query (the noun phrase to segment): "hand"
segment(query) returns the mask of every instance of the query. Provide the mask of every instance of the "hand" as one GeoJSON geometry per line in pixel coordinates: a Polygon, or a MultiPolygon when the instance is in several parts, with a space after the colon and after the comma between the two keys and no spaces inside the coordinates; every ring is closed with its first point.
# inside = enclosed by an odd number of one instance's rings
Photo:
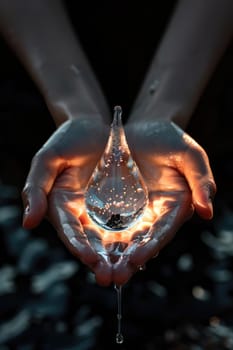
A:
{"type": "Polygon", "coordinates": [[[170,122],[143,121],[128,124],[126,128],[128,142],[133,156],[140,169],[148,189],[149,195],[149,217],[144,219],[147,223],[147,228],[137,228],[137,232],[132,235],[126,249],[122,253],[121,257],[114,266],[113,279],[115,283],[120,285],[126,283],[133,274],[151,258],[157,255],[162,248],[169,242],[182,224],[192,216],[194,209],[203,219],[211,219],[213,215],[212,201],[216,190],[215,184],[206,153],[194,140],[176,125],[170,122]],[[151,226],[148,230],[148,224],[151,220],[151,226]]]}
{"type": "Polygon", "coordinates": [[[79,120],[67,121],[60,127],[56,131],[34,157],[28,177],[23,192],[23,198],[25,209],[23,224],[25,228],[32,228],[39,224],[39,223],[45,215],[55,228],[62,240],[70,251],[93,271],[99,284],[105,285],[111,283],[112,265],[109,261],[109,256],[105,253],[98,236],[98,232],[92,229],[88,237],[79,219],[83,215],[84,205],[83,194],[88,181],[91,174],[104,149],[109,131],[107,126],[101,122],[93,120],[79,120]]]}

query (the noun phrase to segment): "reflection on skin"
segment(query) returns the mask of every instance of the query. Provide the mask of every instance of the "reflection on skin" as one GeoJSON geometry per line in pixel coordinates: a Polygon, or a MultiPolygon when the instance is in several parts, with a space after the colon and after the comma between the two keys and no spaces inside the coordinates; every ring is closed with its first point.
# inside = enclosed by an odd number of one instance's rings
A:
{"type": "Polygon", "coordinates": [[[129,230],[116,233],[112,233],[101,229],[92,223],[85,213],[84,194],[91,175],[104,150],[107,140],[109,128],[91,123],[77,121],[66,122],[55,132],[36,156],[33,161],[23,194],[25,202],[25,206],[29,208],[24,217],[24,226],[28,228],[35,227],[46,215],[71,253],[73,254],[92,270],[98,284],[105,285],[113,284],[121,285],[127,282],[135,272],[162,249],[171,239],[185,221],[192,215],[194,208],[201,217],[208,219],[212,218],[213,212],[210,194],[215,191],[215,186],[207,155],[199,145],[190,141],[190,137],[172,123],[168,122],[146,122],[126,125],[127,139],[133,157],[139,168],[148,191],[149,204],[142,220],[129,230]]]}
{"type": "Polygon", "coordinates": [[[105,284],[104,280],[104,276],[99,276],[95,269],[98,262],[90,253],[86,247],[93,251],[98,255],[102,265],[101,271],[107,275],[109,279],[106,283],[113,282],[119,284],[123,284],[149,259],[156,255],[159,251],[172,237],[175,232],[174,226],[178,229],[180,222],[191,215],[193,211],[191,204],[191,199],[190,192],[187,187],[187,192],[181,191],[175,191],[167,192],[159,191],[150,193],[150,201],[142,217],[138,220],[134,226],[127,230],[115,232],[108,231],[96,225],[89,217],[86,212],[85,207],[84,195],[79,193],[66,196],[58,192],[53,197],[53,215],[58,216],[54,221],[62,221],[65,239],[65,243],[74,248],[76,254],[81,251],[82,260],[95,272],[97,280],[101,284],[105,284]],[[60,202],[62,199],[63,207],[54,204],[60,202]],[[82,251],[86,248],[86,256],[82,251]]]}

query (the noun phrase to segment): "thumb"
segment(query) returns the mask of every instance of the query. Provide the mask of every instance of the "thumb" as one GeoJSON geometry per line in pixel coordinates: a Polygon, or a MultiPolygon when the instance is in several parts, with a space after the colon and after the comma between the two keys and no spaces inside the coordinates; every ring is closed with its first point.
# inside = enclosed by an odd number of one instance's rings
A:
{"type": "Polygon", "coordinates": [[[55,153],[50,151],[43,148],[35,155],[32,161],[29,173],[26,180],[24,188],[22,192],[22,197],[24,206],[23,225],[26,228],[32,228],[38,225],[42,219],[45,215],[47,210],[47,196],[51,189],[58,173],[61,167],[61,162],[55,154],[55,153]]]}
{"type": "Polygon", "coordinates": [[[213,216],[213,207],[212,202],[214,198],[216,191],[216,186],[212,172],[210,166],[208,157],[205,151],[197,143],[193,148],[189,148],[185,155],[183,165],[183,172],[190,187],[192,192],[192,198],[193,204],[198,214],[205,219],[211,219],[213,216]]]}

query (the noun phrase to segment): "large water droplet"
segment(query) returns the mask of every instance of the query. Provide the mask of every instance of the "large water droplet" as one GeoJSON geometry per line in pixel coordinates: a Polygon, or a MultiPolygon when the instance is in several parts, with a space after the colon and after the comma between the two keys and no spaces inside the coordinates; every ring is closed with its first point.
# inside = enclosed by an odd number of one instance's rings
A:
{"type": "Polygon", "coordinates": [[[114,116],[107,145],[103,154],[90,179],[85,195],[85,200],[87,212],[92,220],[97,224],[106,230],[117,231],[125,230],[135,224],[136,220],[140,218],[147,204],[147,190],[137,166],[130,153],[121,120],[122,108],[118,106],[114,108],[114,116]]]}

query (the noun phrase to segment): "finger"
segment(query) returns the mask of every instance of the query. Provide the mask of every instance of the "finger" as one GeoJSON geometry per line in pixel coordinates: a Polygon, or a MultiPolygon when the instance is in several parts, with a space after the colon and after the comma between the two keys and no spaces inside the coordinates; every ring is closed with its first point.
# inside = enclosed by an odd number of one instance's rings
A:
{"type": "Polygon", "coordinates": [[[49,198],[49,211],[48,209],[49,218],[56,230],[60,238],[68,249],[74,256],[82,261],[82,263],[89,267],[95,275],[96,281],[99,285],[106,286],[112,282],[112,266],[106,254],[105,256],[103,249],[97,248],[93,241],[90,241],[83,229],[83,227],[78,218],[81,212],[80,208],[82,202],[78,199],[75,200],[76,194],[71,194],[64,191],[61,193],[54,191],[49,198]],[[69,209],[70,202],[72,202],[72,210],[69,209]],[[78,210],[74,210],[76,206],[78,210]]]}
{"type": "Polygon", "coordinates": [[[128,255],[124,255],[118,260],[116,264],[113,265],[113,283],[118,286],[122,286],[127,283],[134,274],[136,271],[136,270],[129,262],[129,257],[128,255]]]}
{"type": "Polygon", "coordinates": [[[95,274],[96,282],[101,285],[105,286],[109,285],[112,281],[111,274],[112,276],[111,266],[105,258],[97,253],[90,244],[84,232],[83,232],[80,222],[73,222],[63,223],[61,227],[57,230],[59,236],[63,242],[70,252],[84,264],[90,268],[93,272],[95,274]]]}
{"type": "Polygon", "coordinates": [[[101,234],[95,229],[91,226],[87,224],[83,225],[83,231],[84,231],[87,238],[88,243],[97,255],[98,257],[98,261],[96,265],[92,266],[90,266],[94,272],[95,274],[96,282],[99,284],[107,286],[108,285],[113,282],[112,281],[112,263],[109,255],[102,240],[101,234]]]}
{"type": "Polygon", "coordinates": [[[63,223],[61,227],[57,230],[60,237],[68,249],[73,255],[79,259],[94,272],[97,283],[103,286],[109,285],[112,281],[112,269],[111,265],[106,257],[96,251],[91,245],[82,229],[80,222],[70,222],[70,220],[67,224],[63,223]]]}
{"type": "Polygon", "coordinates": [[[105,259],[101,259],[98,263],[93,270],[93,271],[95,274],[95,278],[97,283],[102,286],[109,286],[112,282],[112,267],[105,259]]]}
{"type": "Polygon", "coordinates": [[[210,166],[208,157],[203,149],[199,145],[195,145],[194,147],[189,149],[186,153],[182,165],[182,170],[184,174],[192,192],[192,200],[196,210],[199,215],[205,219],[211,219],[213,216],[213,199],[216,192],[216,186],[212,172],[210,166]]]}
{"type": "Polygon", "coordinates": [[[38,225],[44,216],[47,210],[47,196],[55,180],[57,175],[61,170],[62,161],[53,153],[49,151],[44,151],[43,148],[41,152],[40,150],[35,156],[32,161],[31,166],[24,188],[22,192],[22,196],[24,207],[23,226],[26,228],[32,228],[38,225]]]}
{"type": "Polygon", "coordinates": [[[40,222],[43,217],[44,217],[47,210],[47,200],[46,195],[43,189],[38,187],[26,186],[23,191],[22,194],[24,205],[23,223],[23,227],[29,229],[37,226],[40,222]]]}

